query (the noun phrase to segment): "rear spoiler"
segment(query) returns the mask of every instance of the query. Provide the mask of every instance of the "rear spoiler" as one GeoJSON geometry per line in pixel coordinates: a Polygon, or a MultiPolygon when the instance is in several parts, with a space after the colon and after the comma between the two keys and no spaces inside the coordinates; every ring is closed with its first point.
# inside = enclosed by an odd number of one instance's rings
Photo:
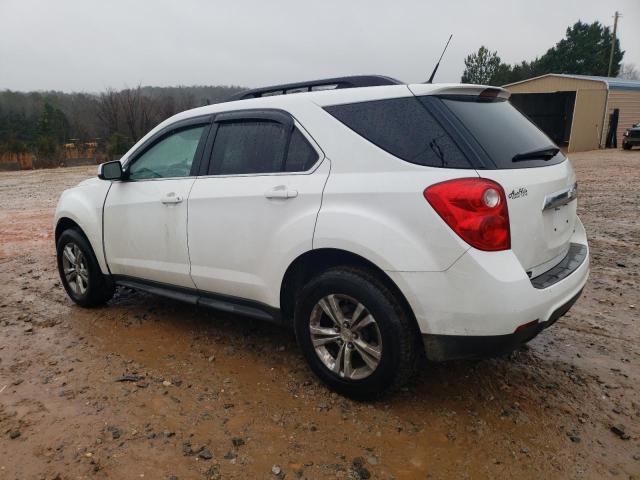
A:
{"type": "Polygon", "coordinates": [[[509,91],[499,87],[477,85],[445,84],[412,84],[407,86],[413,94],[417,96],[428,95],[464,95],[488,98],[497,98],[508,99],[511,95],[509,91]]]}

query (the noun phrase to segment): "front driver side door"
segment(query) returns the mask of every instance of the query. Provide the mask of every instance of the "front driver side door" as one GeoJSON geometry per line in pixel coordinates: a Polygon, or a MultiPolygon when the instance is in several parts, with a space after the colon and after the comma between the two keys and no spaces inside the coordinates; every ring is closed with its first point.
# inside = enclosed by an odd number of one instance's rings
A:
{"type": "Polygon", "coordinates": [[[210,118],[200,118],[176,124],[164,130],[143,145],[125,166],[125,180],[114,182],[108,193],[104,208],[104,245],[107,262],[112,274],[142,279],[191,288],[196,287],[191,279],[187,240],[187,200],[193,184],[198,163],[210,124],[210,118]]]}

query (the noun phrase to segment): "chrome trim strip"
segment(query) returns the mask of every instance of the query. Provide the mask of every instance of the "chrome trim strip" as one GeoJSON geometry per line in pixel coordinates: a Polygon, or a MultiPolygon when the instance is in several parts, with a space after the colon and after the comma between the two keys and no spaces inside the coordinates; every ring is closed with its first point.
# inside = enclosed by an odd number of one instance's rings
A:
{"type": "Polygon", "coordinates": [[[577,181],[572,185],[562,190],[548,195],[544,197],[543,211],[559,207],[567,204],[577,198],[577,181]]]}

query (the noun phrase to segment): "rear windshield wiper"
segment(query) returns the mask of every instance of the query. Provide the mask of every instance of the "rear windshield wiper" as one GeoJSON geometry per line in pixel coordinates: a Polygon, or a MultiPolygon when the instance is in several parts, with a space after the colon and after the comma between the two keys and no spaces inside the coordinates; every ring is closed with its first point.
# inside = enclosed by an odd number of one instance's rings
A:
{"type": "Polygon", "coordinates": [[[548,147],[546,148],[540,149],[514,155],[512,159],[513,163],[514,162],[537,159],[544,160],[549,160],[556,156],[560,150],[559,148],[555,147],[548,147]]]}

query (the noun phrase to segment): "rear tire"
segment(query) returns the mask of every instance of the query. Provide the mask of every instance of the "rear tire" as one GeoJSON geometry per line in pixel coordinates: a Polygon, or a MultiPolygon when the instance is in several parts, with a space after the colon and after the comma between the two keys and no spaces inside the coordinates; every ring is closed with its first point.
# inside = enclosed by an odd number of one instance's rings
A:
{"type": "Polygon", "coordinates": [[[68,295],[74,302],[83,307],[93,307],[104,304],[113,296],[115,289],[113,283],[101,271],[93,250],[85,236],[77,229],[72,228],[64,231],[60,236],[57,243],[57,259],[58,269],[61,281],[68,295]]]}
{"type": "Polygon", "coordinates": [[[399,388],[407,382],[414,372],[419,352],[415,324],[410,313],[406,311],[402,301],[377,277],[368,271],[350,267],[336,267],[328,270],[312,279],[301,291],[296,305],[294,321],[296,337],[304,356],[312,371],[331,389],[343,395],[358,399],[372,399],[399,388]]]}
{"type": "Polygon", "coordinates": [[[631,144],[623,143],[622,147],[623,147],[624,150],[631,150],[632,146],[631,144]]]}

